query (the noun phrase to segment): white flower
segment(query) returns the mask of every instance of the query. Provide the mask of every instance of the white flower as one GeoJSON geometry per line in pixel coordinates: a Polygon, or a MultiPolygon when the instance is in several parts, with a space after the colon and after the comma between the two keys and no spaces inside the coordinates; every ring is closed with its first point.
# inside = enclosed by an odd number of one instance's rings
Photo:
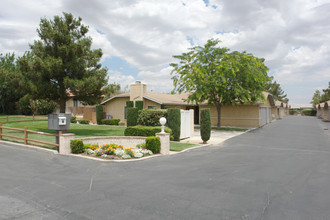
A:
{"type": "Polygon", "coordinates": [[[137,158],[140,158],[144,156],[144,154],[140,152],[136,152],[134,156],[137,158]]]}
{"type": "Polygon", "coordinates": [[[105,154],[104,154],[100,157],[105,158],[108,156],[105,154]]]}
{"type": "Polygon", "coordinates": [[[91,149],[87,149],[86,152],[88,155],[93,154],[95,152],[91,149]]]}
{"type": "Polygon", "coordinates": [[[115,151],[115,155],[119,156],[123,156],[125,153],[125,151],[121,149],[116,149],[115,151]]]}
{"type": "Polygon", "coordinates": [[[145,149],[143,149],[142,152],[144,155],[152,155],[153,154],[152,151],[145,149]]]}
{"type": "Polygon", "coordinates": [[[123,160],[124,159],[130,159],[131,157],[131,156],[125,153],[122,155],[123,160]]]}

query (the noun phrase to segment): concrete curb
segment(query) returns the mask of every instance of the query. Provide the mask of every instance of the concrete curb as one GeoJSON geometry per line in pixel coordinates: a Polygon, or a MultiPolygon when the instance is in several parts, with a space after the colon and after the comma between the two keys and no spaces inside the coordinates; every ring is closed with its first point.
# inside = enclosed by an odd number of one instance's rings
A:
{"type": "Polygon", "coordinates": [[[44,148],[31,145],[27,145],[20,143],[12,142],[1,140],[0,139],[0,143],[6,144],[9,145],[13,145],[15,146],[27,148],[31,150],[37,151],[41,151],[54,154],[60,154],[55,150],[53,150],[44,148]]]}
{"type": "MultiPolygon", "coordinates": [[[[170,155],[160,155],[162,154],[153,155],[145,157],[133,159],[113,160],[109,160],[100,158],[96,158],[83,155],[69,154],[63,155],[58,153],[57,151],[35,146],[12,142],[0,140],[0,143],[22,147],[37,151],[41,151],[49,153],[52,153],[56,155],[66,156],[70,156],[87,159],[103,162],[109,163],[112,162],[117,163],[130,162],[141,161],[163,156],[170,156],[194,150],[205,147],[209,147],[215,144],[206,144],[186,149],[179,152],[175,151],[170,151],[170,155]]],[[[219,142],[220,145],[224,142],[230,139],[241,135],[254,130],[258,129],[259,128],[254,128],[246,131],[241,134],[231,137],[227,139],[220,143],[219,142]]]]}

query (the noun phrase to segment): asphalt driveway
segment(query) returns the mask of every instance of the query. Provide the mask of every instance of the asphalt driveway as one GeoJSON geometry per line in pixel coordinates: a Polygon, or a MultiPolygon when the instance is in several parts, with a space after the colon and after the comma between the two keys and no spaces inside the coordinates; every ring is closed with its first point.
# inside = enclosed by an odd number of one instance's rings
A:
{"type": "Polygon", "coordinates": [[[0,219],[172,219],[269,219],[273,220],[296,219],[330,219],[330,137],[329,130],[330,124],[313,117],[286,117],[263,127],[228,140],[218,146],[205,147],[187,152],[143,161],[124,163],[106,163],[23,148],[0,143],[0,219]]]}

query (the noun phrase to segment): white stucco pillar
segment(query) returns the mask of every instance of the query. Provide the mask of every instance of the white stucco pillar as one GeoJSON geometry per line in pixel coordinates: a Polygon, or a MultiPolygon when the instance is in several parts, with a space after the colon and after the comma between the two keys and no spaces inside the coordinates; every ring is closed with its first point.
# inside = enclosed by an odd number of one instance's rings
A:
{"type": "Polygon", "coordinates": [[[170,134],[168,133],[156,133],[156,136],[160,138],[161,146],[160,153],[164,155],[168,155],[170,151],[170,134]]]}
{"type": "Polygon", "coordinates": [[[59,140],[59,154],[71,154],[70,142],[75,138],[75,134],[70,134],[70,133],[68,134],[64,134],[60,135],[59,140]]]}

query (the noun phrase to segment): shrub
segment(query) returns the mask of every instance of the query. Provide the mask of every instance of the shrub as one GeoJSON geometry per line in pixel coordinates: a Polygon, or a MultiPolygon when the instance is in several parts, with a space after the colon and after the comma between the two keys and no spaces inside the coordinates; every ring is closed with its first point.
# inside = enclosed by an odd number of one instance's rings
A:
{"type": "MultiPolygon", "coordinates": [[[[127,136],[142,136],[144,137],[155,136],[156,133],[160,133],[161,131],[161,127],[157,127],[143,126],[139,125],[137,126],[127,127],[124,132],[124,135],[127,136]]],[[[168,133],[172,134],[172,130],[166,127],[165,130],[166,133],[168,133]]]]}
{"type": "Polygon", "coordinates": [[[43,99],[39,100],[32,101],[32,107],[35,111],[36,114],[41,115],[47,115],[51,113],[55,110],[56,106],[56,103],[52,101],[43,99]]]}
{"type": "Polygon", "coordinates": [[[137,110],[142,110],[143,108],[144,102],[142,101],[136,101],[135,103],[135,107],[139,109],[137,110]]]}
{"type": "Polygon", "coordinates": [[[120,119],[102,119],[101,122],[101,124],[110,125],[119,125],[120,119]]]}
{"type": "Polygon", "coordinates": [[[301,114],[305,116],[316,116],[317,111],[314,109],[310,110],[302,110],[301,114]]]}
{"type": "Polygon", "coordinates": [[[289,111],[289,115],[294,115],[298,114],[298,111],[293,109],[290,109],[289,111]]]}
{"type": "Polygon", "coordinates": [[[169,128],[171,128],[173,136],[173,140],[175,141],[179,141],[180,140],[180,136],[181,118],[181,113],[180,109],[168,109],[168,116],[167,123],[169,128]]]}
{"type": "Polygon", "coordinates": [[[127,108],[134,107],[134,102],[132,101],[126,101],[126,106],[127,108]]]}
{"type": "Polygon", "coordinates": [[[163,117],[167,118],[167,110],[157,109],[144,109],[140,111],[138,119],[138,123],[139,125],[150,126],[160,126],[159,120],[162,116],[163,117]]]}
{"type": "Polygon", "coordinates": [[[161,148],[160,138],[158,137],[150,136],[152,137],[147,137],[146,140],[146,149],[147,149],[153,152],[154,153],[160,153],[160,146],[161,148]]]}
{"type": "Polygon", "coordinates": [[[77,121],[76,116],[71,116],[70,123],[77,123],[77,121]]]}
{"type": "Polygon", "coordinates": [[[103,118],[103,106],[101,105],[97,105],[96,108],[96,114],[97,124],[101,124],[103,122],[101,122],[103,118]]]}
{"type": "Polygon", "coordinates": [[[78,124],[89,124],[90,122],[90,120],[86,119],[81,119],[77,121],[80,123],[78,124]]]}
{"type": "Polygon", "coordinates": [[[19,104],[20,112],[24,115],[32,115],[32,109],[30,104],[31,96],[27,94],[28,95],[26,95],[21,98],[20,97],[19,104]]]}
{"type": "Polygon", "coordinates": [[[211,126],[210,113],[210,109],[202,109],[201,112],[200,132],[203,143],[208,143],[206,142],[210,139],[211,131],[211,126]]]}
{"type": "Polygon", "coordinates": [[[71,140],[70,145],[71,151],[73,154],[77,154],[85,152],[84,151],[84,145],[82,140],[71,140]]]}
{"type": "Polygon", "coordinates": [[[133,126],[137,125],[138,113],[138,109],[136,108],[129,107],[131,108],[127,108],[127,126],[133,126]]]}

